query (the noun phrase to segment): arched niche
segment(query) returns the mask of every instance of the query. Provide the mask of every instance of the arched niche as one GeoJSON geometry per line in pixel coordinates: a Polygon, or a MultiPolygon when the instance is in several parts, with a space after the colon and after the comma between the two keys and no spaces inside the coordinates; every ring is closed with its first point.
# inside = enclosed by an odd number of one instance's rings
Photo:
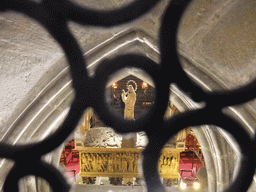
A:
{"type": "MultiPolygon", "coordinates": [[[[71,85],[72,81],[69,74],[69,68],[65,62],[65,59],[61,59],[46,73],[30,92],[30,93],[21,103],[11,119],[9,120],[8,125],[1,140],[5,142],[15,144],[28,142],[37,142],[42,140],[57,129],[64,119],[69,110],[69,106],[73,98],[73,90],[71,85]]],[[[141,54],[159,63],[159,51],[156,39],[142,30],[130,29],[122,32],[85,53],[88,63],[87,68],[92,76],[97,66],[103,59],[126,53],[134,53],[141,54]]],[[[224,155],[216,159],[216,155],[224,153],[223,149],[217,144],[219,141],[217,135],[219,134],[223,136],[222,142],[226,143],[237,152],[236,143],[226,134],[218,129],[214,132],[208,127],[205,129],[194,129],[195,134],[199,141],[205,157],[208,179],[209,191],[221,191],[230,181],[230,173],[226,168],[227,159],[224,155]]],[[[222,85],[215,79],[205,73],[194,63],[192,59],[181,53],[181,60],[183,61],[185,70],[191,79],[200,84],[202,88],[211,90],[217,87],[221,89],[225,85],[222,85]]],[[[172,91],[171,100],[181,112],[193,108],[199,107],[199,105],[191,100],[181,91],[176,87],[169,87],[172,91]]],[[[248,110],[246,106],[242,106],[239,108],[230,108],[226,111],[243,124],[246,130],[251,133],[249,116],[253,116],[252,112],[248,110]]],[[[52,164],[58,166],[63,144],[52,152],[45,156],[45,160],[52,164]]],[[[13,163],[3,158],[0,163],[0,167],[1,173],[7,174],[13,163]]],[[[5,176],[0,178],[0,189],[3,185],[5,176]]],[[[45,183],[41,190],[44,191],[50,190],[45,183]]],[[[237,159],[239,159],[239,153],[237,153],[237,159]]],[[[236,174],[236,168],[232,175],[236,174]]],[[[24,185],[29,185],[25,181],[24,185]]]]}

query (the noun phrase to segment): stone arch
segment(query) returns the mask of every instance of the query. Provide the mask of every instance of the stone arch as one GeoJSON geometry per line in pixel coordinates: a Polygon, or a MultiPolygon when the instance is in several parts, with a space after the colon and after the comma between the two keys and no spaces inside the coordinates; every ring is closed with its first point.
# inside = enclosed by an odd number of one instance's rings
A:
{"type": "MultiPolygon", "coordinates": [[[[37,142],[45,138],[59,126],[67,113],[69,109],[69,105],[73,97],[73,90],[71,85],[72,81],[70,77],[65,59],[61,59],[48,71],[34,87],[26,98],[19,105],[13,116],[7,124],[4,135],[1,139],[2,141],[14,144],[18,143],[22,143],[26,141],[37,142]]],[[[125,53],[131,53],[135,52],[144,55],[157,62],[159,61],[159,52],[156,39],[148,34],[144,31],[135,29],[130,29],[121,32],[110,39],[102,43],[98,46],[85,53],[88,63],[87,68],[92,76],[99,62],[104,59],[125,53]]],[[[224,135],[217,130],[215,133],[207,129],[203,131],[198,129],[194,132],[202,146],[203,152],[206,156],[206,163],[208,176],[209,180],[208,183],[210,191],[220,191],[229,181],[229,173],[226,169],[225,165],[228,158],[215,158],[218,152],[220,155],[223,153],[222,148],[218,147],[216,134],[224,135]],[[214,144],[217,148],[211,148],[210,144],[214,144]]],[[[220,88],[224,86],[218,83],[217,80],[206,74],[185,56],[181,54],[182,59],[185,61],[185,70],[193,80],[200,84],[203,88],[211,90],[215,86],[220,88]],[[212,87],[206,85],[210,83],[212,87]]],[[[188,97],[176,88],[172,88],[174,93],[171,98],[181,111],[198,106],[188,99],[188,97]]],[[[228,112],[242,123],[248,131],[252,133],[250,126],[249,120],[243,117],[252,115],[246,106],[237,110],[229,109],[228,112]]],[[[60,158],[61,152],[63,146],[60,147],[46,156],[47,160],[57,166],[60,158]]],[[[12,162],[1,159],[0,166],[1,173],[9,173],[6,170],[12,166],[12,162]]],[[[221,142],[228,142],[236,150],[236,146],[233,140],[225,136],[226,139],[221,142]]],[[[1,177],[0,184],[1,189],[4,177],[1,177]]],[[[47,192],[47,187],[41,190],[47,192]]]]}

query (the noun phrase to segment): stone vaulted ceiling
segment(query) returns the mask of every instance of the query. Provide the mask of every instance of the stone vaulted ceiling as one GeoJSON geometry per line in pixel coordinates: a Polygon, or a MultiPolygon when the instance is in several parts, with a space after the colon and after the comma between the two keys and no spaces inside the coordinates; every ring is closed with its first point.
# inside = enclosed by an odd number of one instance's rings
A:
{"type": "MultiPolygon", "coordinates": [[[[255,70],[255,44],[256,36],[254,32],[256,27],[255,20],[255,13],[254,9],[256,5],[255,1],[251,0],[247,1],[229,0],[198,0],[193,3],[188,10],[181,24],[179,35],[179,46],[181,55],[191,61],[208,75],[214,79],[225,88],[232,88],[248,82],[254,78],[255,70]]],[[[6,12],[0,14],[0,35],[1,39],[0,44],[0,74],[1,84],[0,103],[1,109],[0,121],[2,125],[11,117],[11,113],[15,111],[15,108],[29,92],[42,75],[49,71],[54,64],[64,57],[62,50],[43,28],[34,21],[20,14],[11,12],[6,12]]],[[[90,54],[89,52],[97,46],[106,40],[110,41],[114,36],[122,31],[133,28],[143,31],[154,39],[153,45],[155,49],[158,49],[158,34],[161,16],[166,6],[167,2],[163,1],[155,8],[151,12],[135,21],[127,24],[110,29],[106,29],[80,26],[74,23],[70,23],[71,30],[77,39],[85,54],[90,54]]],[[[102,4],[97,1],[88,1],[76,0],[74,2],[82,6],[98,9],[113,9],[129,3],[131,1],[108,0],[104,0],[102,4]]],[[[217,89],[215,86],[210,89],[217,89]]]]}

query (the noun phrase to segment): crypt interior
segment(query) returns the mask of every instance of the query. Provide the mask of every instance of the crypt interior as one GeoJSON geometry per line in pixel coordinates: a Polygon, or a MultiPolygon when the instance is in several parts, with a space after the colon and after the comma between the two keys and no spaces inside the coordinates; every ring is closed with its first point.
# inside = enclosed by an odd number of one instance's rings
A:
{"type": "MultiPolygon", "coordinates": [[[[1,84],[0,101],[1,110],[0,114],[0,142],[15,145],[41,141],[56,131],[68,114],[74,94],[67,60],[63,51],[57,43],[40,24],[25,15],[16,12],[8,11],[0,13],[0,80],[1,84]]],[[[177,38],[178,42],[177,48],[182,67],[190,79],[206,91],[230,90],[246,84],[255,79],[256,62],[256,2],[252,0],[196,0],[190,4],[181,20],[177,38]]],[[[72,191],[146,191],[141,171],[141,153],[147,144],[147,136],[142,132],[120,135],[115,133],[111,128],[104,125],[92,108],[88,108],[85,112],[76,129],[63,144],[43,157],[45,161],[60,169],[73,187],[72,191]]],[[[158,162],[160,178],[167,191],[196,190],[215,192],[223,191],[234,181],[242,166],[240,162],[242,157],[239,146],[231,134],[220,127],[207,125],[198,127],[188,127],[182,130],[170,139],[162,151],[158,162]],[[194,186],[199,184],[200,190],[194,186]]],[[[74,22],[69,22],[68,26],[78,42],[87,61],[86,68],[92,77],[99,63],[106,58],[113,58],[121,54],[132,53],[143,55],[157,63],[160,61],[159,34],[162,17],[170,0],[163,0],[146,14],[131,22],[110,28],[86,26],[80,25],[74,22]]],[[[136,93],[136,101],[134,107],[134,119],[147,114],[147,110],[154,104],[155,85],[147,73],[137,68],[126,68],[110,78],[104,93],[109,109],[119,118],[124,118],[125,105],[122,100],[122,90],[127,91],[130,82],[136,93]]],[[[202,107],[205,103],[198,103],[192,100],[187,93],[180,89],[179,85],[171,84],[170,89],[169,103],[166,107],[165,118],[169,118],[183,112],[202,107]]],[[[253,100],[238,106],[225,107],[222,112],[237,120],[253,138],[255,134],[256,110],[256,102],[253,100]]],[[[39,177],[29,175],[19,180],[19,189],[23,192],[47,192],[51,190],[47,182],[39,177]]],[[[79,5],[99,10],[119,8],[133,1],[105,0],[101,2],[88,0],[72,0],[79,5]]],[[[3,191],[5,179],[14,164],[11,160],[0,158],[0,191],[3,191]]],[[[248,191],[256,191],[256,174],[248,191]]],[[[170,77],[174,71],[169,71],[170,77]]],[[[156,126],[149,129],[158,129],[156,126]]]]}

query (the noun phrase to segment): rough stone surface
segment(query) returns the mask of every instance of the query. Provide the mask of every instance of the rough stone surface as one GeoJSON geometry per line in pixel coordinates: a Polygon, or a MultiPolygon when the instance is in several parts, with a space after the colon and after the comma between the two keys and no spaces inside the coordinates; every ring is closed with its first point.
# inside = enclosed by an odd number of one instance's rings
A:
{"type": "MultiPolygon", "coordinates": [[[[0,95],[0,126],[4,125],[11,116],[17,106],[28,93],[40,78],[44,74],[59,60],[64,57],[65,57],[62,50],[56,42],[48,33],[48,32],[35,21],[25,16],[18,13],[8,12],[0,13],[0,86],[1,90],[0,95]]],[[[163,8],[167,1],[164,1],[153,10],[152,13],[148,14],[144,17],[127,24],[108,29],[89,27],[79,25],[73,22],[68,23],[72,32],[79,43],[84,53],[88,52],[92,48],[121,31],[131,28],[138,28],[147,29],[151,35],[156,35],[159,28],[159,18],[163,12],[163,8]]],[[[89,1],[87,5],[96,9],[112,9],[120,7],[122,4],[126,4],[131,1],[104,1],[105,4],[100,3],[101,7],[99,5],[96,1],[89,1]]],[[[73,2],[84,6],[84,1],[75,1],[73,2]]]]}

